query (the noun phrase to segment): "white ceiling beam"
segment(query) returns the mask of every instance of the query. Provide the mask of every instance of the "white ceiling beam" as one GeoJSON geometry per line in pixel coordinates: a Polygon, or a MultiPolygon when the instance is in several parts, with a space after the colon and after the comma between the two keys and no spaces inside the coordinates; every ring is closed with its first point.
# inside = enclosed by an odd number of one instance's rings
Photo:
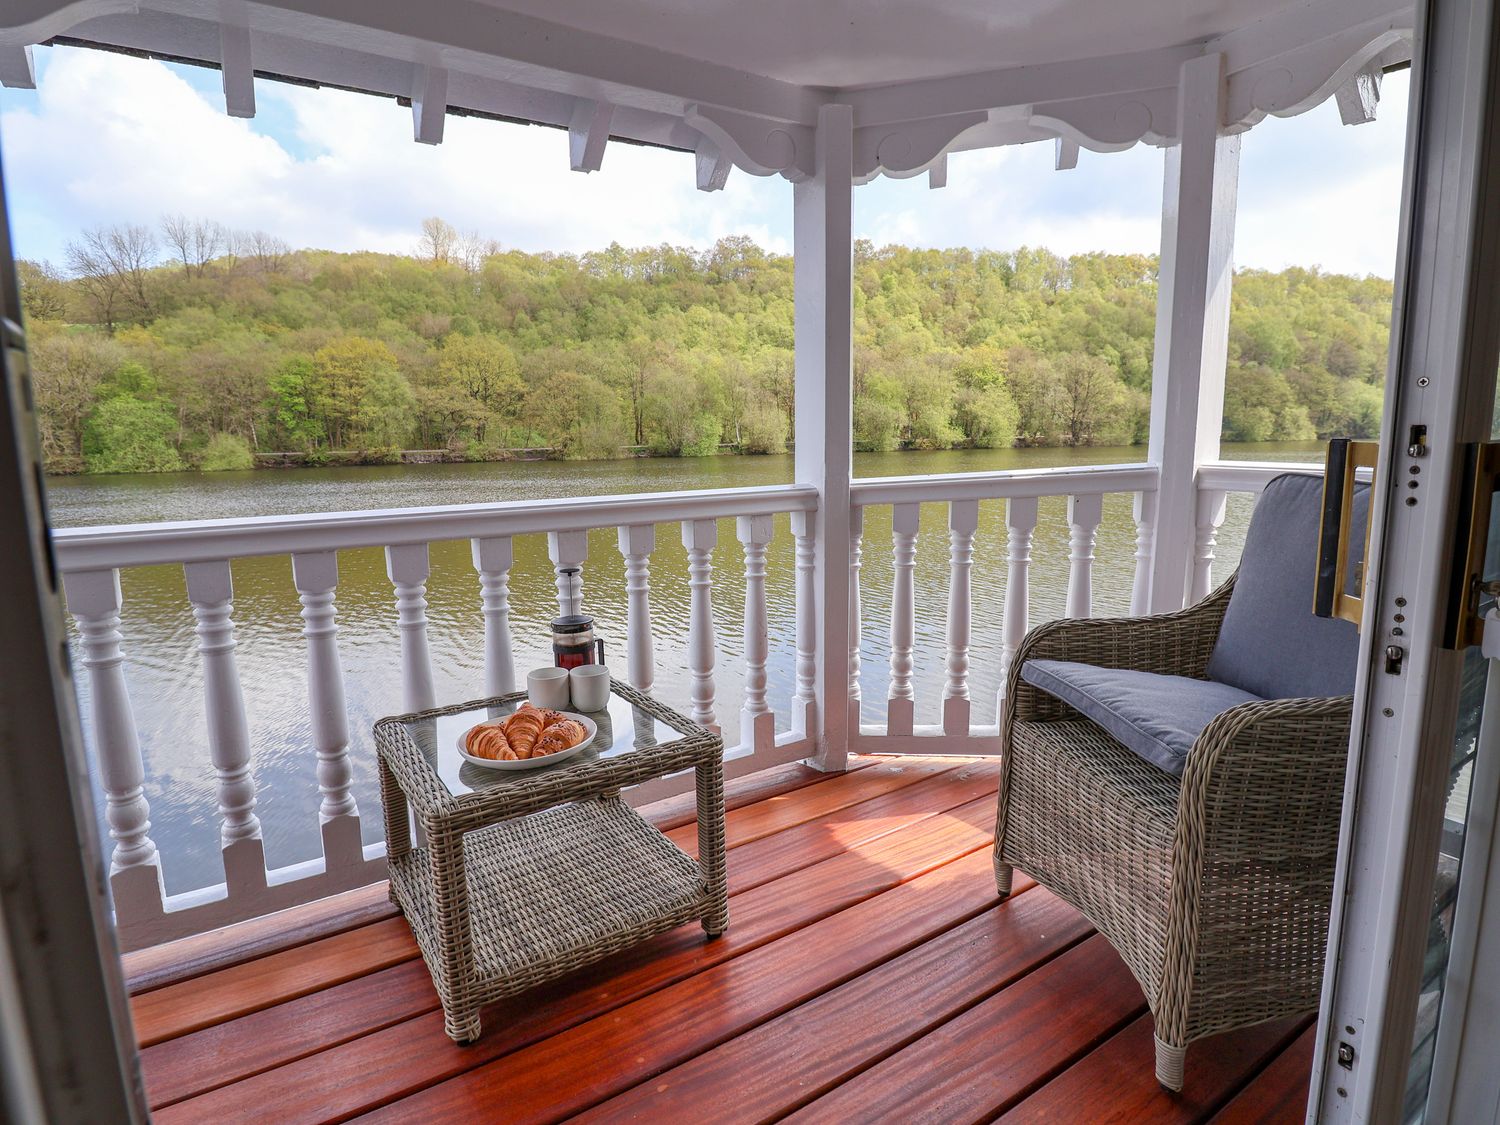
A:
{"type": "Polygon", "coordinates": [[[732,163],[719,147],[709,138],[701,137],[695,150],[696,186],[700,190],[709,192],[723,190],[732,167],[732,163]]]}
{"type": "Polygon", "coordinates": [[[610,103],[580,97],[576,102],[569,126],[570,162],[572,170],[587,173],[601,169],[603,156],[609,137],[614,108],[610,103]]]}
{"type": "Polygon", "coordinates": [[[240,118],[254,118],[256,111],[250,32],[248,26],[224,22],[220,27],[220,66],[226,113],[230,116],[240,118]]]}
{"type": "Polygon", "coordinates": [[[421,144],[437,145],[442,143],[448,102],[448,72],[445,68],[418,63],[414,68],[411,101],[413,120],[414,140],[421,144]]]}
{"type": "Polygon", "coordinates": [[[1055,140],[1055,167],[1057,171],[1075,169],[1079,160],[1080,147],[1077,141],[1064,136],[1057,136],[1055,140]]]}
{"type": "Polygon", "coordinates": [[[1366,65],[1335,91],[1334,96],[1343,125],[1354,125],[1372,122],[1376,119],[1383,73],[1378,57],[1366,65]]]}
{"type": "Polygon", "coordinates": [[[948,172],[948,157],[946,153],[937,158],[928,168],[928,184],[930,191],[946,187],[948,172]]]}
{"type": "Polygon", "coordinates": [[[0,45],[0,86],[18,89],[36,89],[32,48],[28,45],[0,45]]]}

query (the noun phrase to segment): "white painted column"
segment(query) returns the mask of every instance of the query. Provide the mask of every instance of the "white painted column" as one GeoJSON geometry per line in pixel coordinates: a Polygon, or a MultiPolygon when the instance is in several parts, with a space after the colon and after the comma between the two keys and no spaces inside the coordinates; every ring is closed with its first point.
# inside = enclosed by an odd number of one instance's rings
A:
{"type": "Polygon", "coordinates": [[[582,594],[583,590],[582,569],[587,557],[588,543],[588,531],[550,532],[548,536],[549,555],[556,572],[556,583],[560,616],[576,615],[582,613],[582,594]]]}
{"type": "Polygon", "coordinates": [[[335,594],[338,582],[338,564],[336,551],[292,555],[293,583],[299,594],[307,650],[309,707],[312,740],[317,759],[317,779],[321,798],[319,813],[326,869],[353,867],[363,863],[362,841],[357,806],[351,790],[352,772],[348,751],[349,732],[343,671],[337,641],[335,594]]]}
{"type": "Polygon", "coordinates": [[[947,619],[947,654],[942,723],[946,735],[960,737],[967,736],[970,727],[971,703],[968,683],[970,642],[972,629],[972,604],[971,585],[973,546],[978,524],[978,500],[955,500],[949,506],[950,552],[950,583],[947,619]]]}
{"type": "Polygon", "coordinates": [[[1068,618],[1083,618],[1092,615],[1092,571],[1095,558],[1094,551],[1097,531],[1102,515],[1102,494],[1085,495],[1068,497],[1067,508],[1070,536],[1069,576],[1067,589],[1065,611],[1068,618]]]}
{"type": "Polygon", "coordinates": [[[403,706],[409,711],[425,710],[436,706],[427,631],[425,584],[430,572],[428,545],[421,543],[386,547],[387,574],[394,587],[400,637],[403,678],[403,706]]]}
{"type": "Polygon", "coordinates": [[[746,595],[743,626],[745,672],[744,699],[741,711],[740,746],[757,751],[771,750],[775,740],[774,716],[767,706],[767,664],[769,649],[766,583],[766,557],[773,530],[773,519],[770,515],[741,516],[737,520],[737,537],[743,548],[745,560],[746,595]]]}
{"type": "Polygon", "coordinates": [[[68,609],[78,623],[81,635],[81,661],[88,673],[91,692],[91,726],[106,803],[106,817],[114,844],[110,862],[111,882],[117,909],[125,916],[137,917],[143,908],[152,913],[160,913],[162,893],[159,852],[150,834],[149,805],[144,794],[144,771],[135,718],[124,675],[120,625],[122,601],[118,570],[67,573],[63,579],[68,609]],[[128,891],[128,901],[121,901],[122,891],[128,891]]]}
{"type": "Polygon", "coordinates": [[[1161,467],[1155,545],[1151,568],[1150,608],[1155,613],[1181,608],[1190,585],[1197,467],[1219,457],[1232,275],[1232,255],[1240,144],[1240,137],[1220,135],[1225,81],[1222,55],[1214,52],[1181,63],[1177,106],[1182,141],[1166,152],[1150,436],[1148,459],[1161,467]]]}
{"type": "Polygon", "coordinates": [[[193,609],[204,676],[206,722],[210,755],[217,777],[217,796],[226,879],[229,895],[263,889],[266,883],[260,821],[255,813],[256,792],[251,766],[249,735],[235,653],[231,570],[228,560],[184,564],[187,592],[193,609]]]}
{"type": "Polygon", "coordinates": [[[717,522],[712,519],[682,521],[682,542],[687,551],[690,594],[688,661],[691,680],[692,717],[695,723],[719,731],[714,709],[715,697],[714,667],[715,661],[714,629],[712,617],[711,553],[717,541],[717,522]]]}
{"type": "Polygon", "coordinates": [[[1002,627],[1002,659],[1000,700],[1003,705],[1006,676],[1011,663],[1028,630],[1029,612],[1029,572],[1033,534],[1038,519],[1038,499],[1034,498],[1010,498],[1006,503],[1007,549],[1007,569],[1004,616],[1002,627]]]}
{"type": "Polygon", "coordinates": [[[816,578],[816,517],[814,513],[794,512],[790,520],[795,547],[796,589],[796,658],[792,721],[795,732],[804,736],[817,729],[816,692],[817,595],[816,578]]]}
{"type": "Polygon", "coordinates": [[[485,623],[485,695],[498,696],[516,691],[516,684],[509,604],[509,577],[513,564],[513,543],[510,536],[471,539],[471,554],[473,565],[480,578],[482,615],[485,623]]]}
{"type": "Polygon", "coordinates": [[[1194,539],[1192,579],[1189,602],[1194,603],[1209,595],[1213,587],[1212,565],[1214,559],[1218,529],[1225,520],[1227,493],[1220,490],[1200,490],[1196,497],[1196,513],[1194,539]]]}
{"type": "Polygon", "coordinates": [[[645,524],[619,527],[618,532],[619,549],[624,559],[627,608],[628,673],[630,682],[643,692],[649,692],[654,682],[654,643],[649,601],[649,557],[655,546],[655,525],[645,524]]]}
{"type": "Polygon", "coordinates": [[[919,526],[920,504],[894,504],[892,512],[892,540],[893,576],[890,630],[890,670],[887,725],[888,734],[894,736],[910,736],[914,727],[913,650],[915,622],[914,579],[916,542],[919,526]]]}
{"type": "Polygon", "coordinates": [[[1136,532],[1135,568],[1131,602],[1131,614],[1138,616],[1150,613],[1151,568],[1154,556],[1154,544],[1157,514],[1157,496],[1155,492],[1141,492],[1134,495],[1133,503],[1133,516],[1136,532]]]}
{"type": "Polygon", "coordinates": [[[848,585],[847,598],[849,633],[847,639],[847,667],[848,671],[847,694],[848,729],[852,735],[860,732],[862,704],[862,693],[860,681],[861,668],[862,612],[860,578],[862,559],[862,546],[863,508],[856,507],[851,510],[847,566],[848,585]]]}
{"type": "Polygon", "coordinates": [[[825,770],[843,770],[847,759],[852,714],[858,714],[850,693],[849,640],[851,636],[848,547],[851,527],[850,482],[852,471],[852,248],[853,110],[845,104],[820,105],[814,136],[814,174],[794,185],[795,331],[795,480],[819,489],[819,506],[815,516],[816,555],[814,580],[817,608],[814,646],[817,747],[811,764],[825,770]]]}

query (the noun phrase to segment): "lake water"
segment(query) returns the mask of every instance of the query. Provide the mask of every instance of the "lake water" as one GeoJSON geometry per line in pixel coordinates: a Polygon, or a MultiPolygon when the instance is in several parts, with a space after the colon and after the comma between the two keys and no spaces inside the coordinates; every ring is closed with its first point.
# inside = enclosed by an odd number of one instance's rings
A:
{"type": "MultiPolygon", "coordinates": [[[[792,480],[792,458],[787,456],[403,466],[61,478],[48,481],[53,525],[63,527],[782,484],[792,480]]],[[[202,678],[181,566],[134,568],[122,573],[124,652],[146,769],[146,793],[169,894],[221,881],[214,779],[206,744],[202,678]]],[[[238,651],[268,863],[279,867],[319,855],[315,758],[308,733],[304,641],[288,557],[233,561],[238,651]]],[[[370,731],[377,717],[403,710],[393,595],[380,549],[341,552],[337,602],[350,717],[354,790],[367,843],[380,838],[379,804],[370,731]]],[[[437,698],[448,703],[482,695],[482,627],[478,584],[466,542],[432,543],[428,592],[431,647],[437,698]]],[[[995,722],[1006,567],[1003,502],[982,503],[974,556],[974,617],[970,686],[977,724],[995,722]]],[[[944,506],[923,505],[916,574],[916,721],[938,722],[944,678],[948,543],[944,506]]],[[[675,526],[661,525],[651,563],[651,605],[656,638],[657,694],[673,705],[688,708],[686,556],[675,526]]],[[[1145,447],[858,454],[854,471],[862,478],[1142,461],[1145,447]]],[[[862,687],[866,722],[882,720],[888,681],[891,566],[890,508],[866,512],[863,571],[862,687]]],[[[733,739],[742,693],[743,560],[732,520],[722,520],[714,557],[718,718],[733,739]]],[[[545,535],[517,537],[510,597],[518,673],[551,661],[547,623],[557,610],[545,535]]],[[[780,516],[767,560],[770,618],[769,701],[785,730],[795,662],[794,565],[788,518],[780,516]]],[[[1129,496],[1107,497],[1095,554],[1095,612],[1128,612],[1135,548],[1129,496]]],[[[623,566],[612,527],[591,533],[583,599],[623,669],[625,622],[623,566]]],[[[1062,615],[1069,539],[1063,498],[1043,500],[1033,548],[1031,623],[1062,615]]],[[[1233,495],[1219,540],[1217,575],[1228,575],[1238,558],[1251,498],[1233,495]]],[[[1226,459],[1318,461],[1317,442],[1225,446],[1226,459]]],[[[87,713],[89,684],[79,668],[80,701],[87,713]]]]}

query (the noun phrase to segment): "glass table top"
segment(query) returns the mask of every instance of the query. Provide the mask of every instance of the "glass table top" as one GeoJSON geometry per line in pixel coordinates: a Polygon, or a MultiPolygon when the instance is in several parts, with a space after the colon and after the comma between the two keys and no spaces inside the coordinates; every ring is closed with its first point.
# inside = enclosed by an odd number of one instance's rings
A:
{"type": "Polygon", "coordinates": [[[403,724],[450,794],[456,797],[490,788],[523,784],[547,773],[676,741],[685,734],[647,713],[619,695],[611,693],[608,710],[582,713],[595,722],[599,731],[590,747],[560,762],[540,766],[530,770],[490,770],[464,760],[458,747],[461,739],[473,725],[506,716],[520,706],[520,702],[492,708],[480,708],[403,724]]]}

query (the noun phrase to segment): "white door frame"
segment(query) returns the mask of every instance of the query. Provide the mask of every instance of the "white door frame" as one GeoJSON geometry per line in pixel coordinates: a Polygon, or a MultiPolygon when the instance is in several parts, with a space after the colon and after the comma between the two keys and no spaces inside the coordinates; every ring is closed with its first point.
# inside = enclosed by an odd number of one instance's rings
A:
{"type": "Polygon", "coordinates": [[[1380,1122],[1396,1119],[1408,1069],[1456,708],[1462,654],[1440,648],[1455,533],[1461,443],[1488,439],[1496,369],[1497,209],[1486,205],[1500,182],[1500,154],[1491,92],[1496,80],[1496,16],[1487,0],[1429,0],[1419,12],[1387,400],[1374,496],[1371,595],[1366,600],[1344,820],[1308,1120],[1380,1122]],[[1408,453],[1413,426],[1426,426],[1423,452],[1408,453]],[[1386,665],[1389,646],[1399,648],[1400,664],[1386,665]]]}

